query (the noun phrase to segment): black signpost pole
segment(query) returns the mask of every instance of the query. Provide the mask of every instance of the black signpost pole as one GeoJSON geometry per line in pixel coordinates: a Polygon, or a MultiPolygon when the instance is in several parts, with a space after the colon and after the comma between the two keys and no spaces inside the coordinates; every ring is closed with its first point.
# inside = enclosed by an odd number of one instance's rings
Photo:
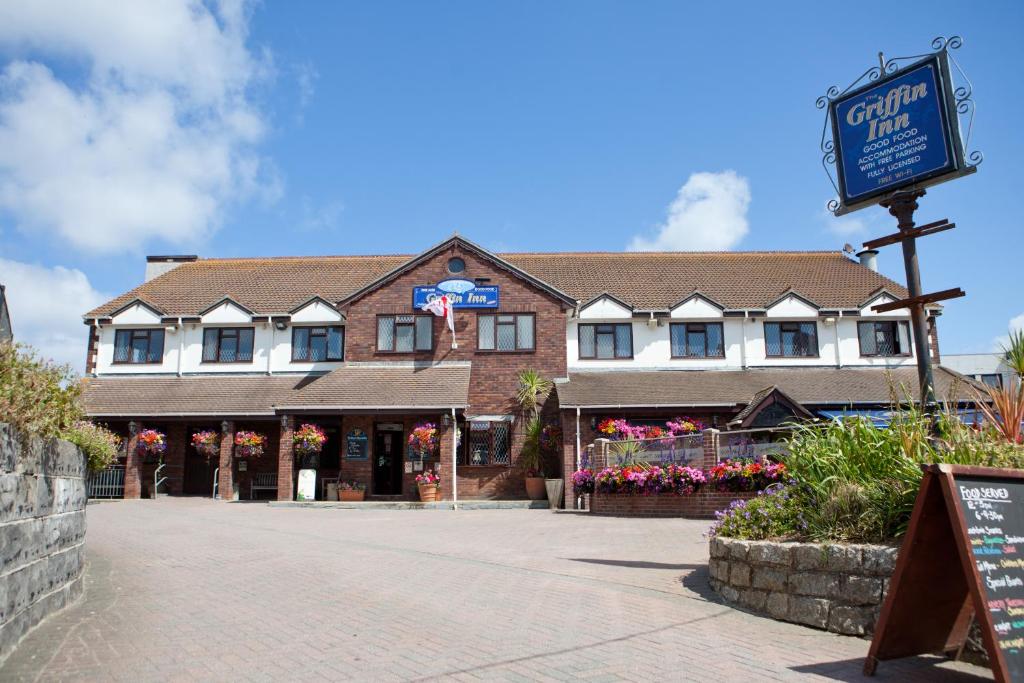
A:
{"type": "MultiPolygon", "coordinates": [[[[907,192],[900,192],[888,198],[881,203],[897,221],[898,230],[903,234],[902,245],[909,299],[913,300],[922,296],[922,290],[916,245],[916,237],[912,236],[914,225],[913,214],[918,207],[918,199],[925,195],[925,190],[914,190],[907,192]]],[[[915,352],[917,357],[918,373],[921,403],[926,410],[932,407],[936,402],[926,317],[924,304],[915,301],[910,306],[915,352]]]]}

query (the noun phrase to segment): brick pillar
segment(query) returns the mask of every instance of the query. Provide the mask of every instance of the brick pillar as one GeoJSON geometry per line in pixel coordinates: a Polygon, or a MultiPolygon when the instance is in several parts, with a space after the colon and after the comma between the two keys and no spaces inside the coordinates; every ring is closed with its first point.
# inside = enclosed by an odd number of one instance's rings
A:
{"type": "Polygon", "coordinates": [[[935,365],[941,363],[941,357],[940,355],[936,320],[935,316],[931,316],[927,318],[928,328],[928,338],[932,361],[935,365]]]}
{"type": "Polygon", "coordinates": [[[164,461],[166,466],[162,471],[162,476],[167,476],[167,481],[163,484],[162,489],[172,495],[180,495],[183,490],[183,482],[186,442],[188,436],[185,424],[181,423],[172,423],[166,432],[167,444],[167,449],[164,454],[164,461]]]}
{"type": "Polygon", "coordinates": [[[233,421],[223,421],[221,425],[222,431],[219,459],[218,490],[218,497],[222,500],[236,500],[233,488],[233,453],[235,425],[233,421]]]}
{"type": "Polygon", "coordinates": [[[132,420],[129,424],[129,435],[126,447],[126,456],[124,480],[124,499],[141,499],[142,472],[142,458],[137,450],[140,425],[132,420]]]}
{"type": "Polygon", "coordinates": [[[277,501],[293,501],[294,490],[293,473],[294,464],[293,441],[294,416],[281,416],[280,435],[278,455],[278,481],[277,501]]]}
{"type": "Polygon", "coordinates": [[[577,505],[577,499],[572,487],[572,478],[576,468],[576,416],[574,411],[564,410],[561,413],[561,427],[563,440],[561,452],[562,456],[562,470],[564,481],[564,506],[566,510],[576,509],[577,505]]]}
{"type": "MultiPolygon", "coordinates": [[[[440,460],[441,470],[439,474],[441,478],[441,485],[439,490],[440,500],[452,501],[454,496],[454,489],[452,477],[454,459],[453,454],[453,446],[457,427],[454,423],[445,426],[443,417],[437,422],[440,433],[440,460]]],[[[452,419],[449,413],[448,420],[452,419]]]]}
{"type": "Polygon", "coordinates": [[[702,468],[708,470],[718,463],[718,457],[719,439],[720,431],[710,427],[702,432],[703,460],[702,468]]]}

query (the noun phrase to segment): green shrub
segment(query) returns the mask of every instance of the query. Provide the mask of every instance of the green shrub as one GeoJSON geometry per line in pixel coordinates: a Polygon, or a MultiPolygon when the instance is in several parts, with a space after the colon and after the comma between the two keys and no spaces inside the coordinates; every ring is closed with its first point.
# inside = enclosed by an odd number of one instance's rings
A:
{"type": "Polygon", "coordinates": [[[102,426],[86,421],[79,421],[62,434],[63,438],[79,447],[86,456],[89,470],[96,471],[106,469],[116,458],[121,439],[118,435],[102,426]]]}
{"type": "Polygon", "coordinates": [[[0,421],[10,423],[22,431],[45,438],[58,437],[84,416],[79,403],[80,388],[77,377],[68,366],[56,365],[40,358],[28,347],[0,342],[0,421]]]}
{"type": "Polygon", "coordinates": [[[777,486],[758,493],[758,497],[748,500],[737,500],[732,502],[727,510],[716,512],[716,521],[709,532],[712,537],[716,535],[751,540],[780,539],[798,539],[804,537],[806,530],[806,520],[804,515],[809,503],[806,492],[796,486],[777,486]]]}

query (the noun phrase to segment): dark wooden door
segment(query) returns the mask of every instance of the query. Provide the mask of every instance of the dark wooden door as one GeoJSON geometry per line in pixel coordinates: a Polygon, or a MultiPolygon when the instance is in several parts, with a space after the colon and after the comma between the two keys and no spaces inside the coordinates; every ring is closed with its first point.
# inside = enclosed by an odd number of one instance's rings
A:
{"type": "Polygon", "coordinates": [[[213,474],[218,465],[218,459],[216,455],[208,458],[200,454],[190,445],[186,447],[183,489],[184,495],[195,495],[212,496],[213,474]]]}
{"type": "Polygon", "coordinates": [[[373,461],[373,490],[376,495],[400,495],[402,491],[402,458],[403,432],[396,430],[378,429],[375,433],[373,461]]]}

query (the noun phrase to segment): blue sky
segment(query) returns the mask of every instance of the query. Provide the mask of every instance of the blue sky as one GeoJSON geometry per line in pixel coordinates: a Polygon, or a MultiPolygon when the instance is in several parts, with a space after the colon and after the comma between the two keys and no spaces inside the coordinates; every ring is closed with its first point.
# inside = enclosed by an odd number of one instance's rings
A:
{"type": "MultiPolygon", "coordinates": [[[[962,286],[969,296],[949,303],[939,327],[944,352],[986,351],[1024,311],[1018,244],[1021,220],[1013,200],[1021,180],[1024,45],[1019,39],[1024,13],[1021,3],[891,3],[857,10],[837,3],[703,3],[551,2],[225,3],[183,6],[157,1],[128,9],[44,1],[30,8],[0,7],[0,280],[9,284],[16,335],[81,367],[86,332],[76,316],[96,302],[139,283],[146,253],[198,253],[205,256],[417,252],[456,230],[496,251],[617,250],[629,248],[836,249],[893,231],[894,221],[877,207],[839,221],[823,212],[832,189],[822,170],[818,145],[824,115],[813,103],[831,84],[845,85],[876,61],[879,49],[892,56],[924,53],[934,35],[963,35],[966,44],[955,55],[972,80],[978,109],[971,146],[986,155],[977,175],[930,189],[918,214],[922,223],[948,216],[959,228],[920,242],[925,291],[962,286]]],[[[880,269],[902,281],[899,247],[881,253],[880,269]]]]}

